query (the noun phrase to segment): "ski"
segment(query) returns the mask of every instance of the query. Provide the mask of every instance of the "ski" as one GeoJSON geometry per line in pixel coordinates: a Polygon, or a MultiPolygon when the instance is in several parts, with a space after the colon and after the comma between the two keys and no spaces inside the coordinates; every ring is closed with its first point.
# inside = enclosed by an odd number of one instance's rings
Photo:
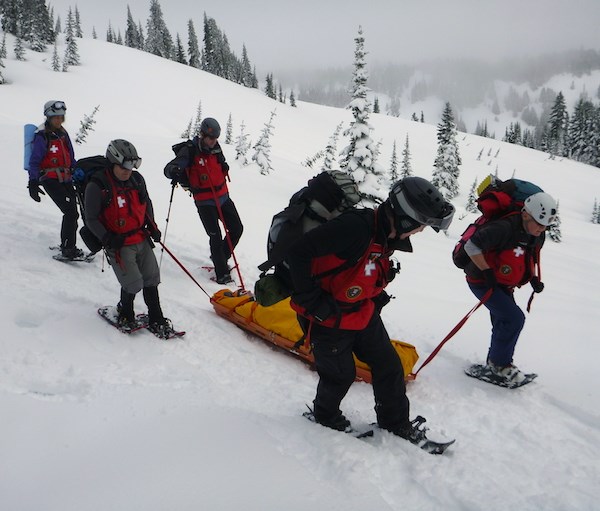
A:
{"type": "Polygon", "coordinates": [[[519,382],[509,382],[494,375],[485,370],[485,366],[481,364],[473,364],[463,371],[469,376],[491,384],[506,388],[512,389],[521,387],[533,381],[538,375],[534,373],[525,374],[525,379],[519,382]]]}
{"type": "Polygon", "coordinates": [[[148,318],[147,314],[139,314],[137,315],[134,323],[126,327],[122,326],[118,324],[118,312],[116,306],[105,306],[99,308],[97,312],[107,322],[121,332],[127,334],[129,334],[148,327],[148,318]]]}
{"type": "Polygon", "coordinates": [[[124,326],[118,324],[118,312],[116,306],[105,306],[98,309],[98,314],[106,321],[122,333],[129,334],[140,330],[145,329],[160,339],[167,340],[183,337],[186,333],[185,331],[178,331],[171,329],[171,331],[166,334],[163,332],[155,332],[149,328],[148,319],[148,314],[138,314],[133,324],[124,327],[124,326]]]}

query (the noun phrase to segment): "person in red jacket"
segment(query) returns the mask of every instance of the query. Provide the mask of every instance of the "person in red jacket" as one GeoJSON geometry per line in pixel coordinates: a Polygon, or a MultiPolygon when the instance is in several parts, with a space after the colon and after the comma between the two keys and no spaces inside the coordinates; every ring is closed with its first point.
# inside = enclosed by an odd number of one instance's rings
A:
{"type": "Polygon", "coordinates": [[[409,401],[406,395],[403,368],[380,317],[380,311],[390,298],[384,290],[399,269],[392,265],[390,257],[395,250],[413,252],[410,237],[430,226],[436,230],[447,229],[453,218],[454,208],[429,181],[418,177],[407,177],[394,184],[386,201],[376,209],[351,210],[308,232],[290,247],[287,258],[293,283],[292,308],[297,311],[299,321],[312,347],[319,379],[313,410],[307,414],[326,427],[343,431],[350,428],[350,423],[340,410],[340,405],[356,376],[353,354],[370,366],[378,426],[417,444],[423,442],[425,433],[419,426],[424,420],[409,421],[409,401]]]}
{"type": "Polygon", "coordinates": [[[72,166],[75,161],[73,147],[69,136],[63,125],[67,108],[63,101],[52,100],[45,103],[44,107],[45,123],[35,132],[29,164],[29,180],[28,187],[30,196],[35,202],[40,202],[40,194],[44,195],[47,193],[63,214],[61,230],[60,234],[62,255],[67,259],[77,258],[83,256],[83,251],[76,247],[78,213],[76,196],[71,177],[72,166]],[[46,192],[41,189],[40,184],[46,192]]]}
{"type": "Polygon", "coordinates": [[[200,134],[183,146],[175,159],[168,163],[164,170],[165,176],[187,188],[191,191],[201,220],[209,239],[211,258],[214,265],[216,280],[220,285],[232,282],[228,262],[243,232],[243,227],[240,217],[233,201],[230,197],[227,182],[229,167],[218,141],[221,130],[219,123],[213,118],[205,118],[200,125],[200,134]],[[225,237],[223,237],[218,221],[224,222],[225,237]]]}
{"type": "Polygon", "coordinates": [[[108,260],[121,286],[120,300],[117,308],[119,313],[118,320],[120,327],[126,330],[135,323],[134,300],[137,293],[143,291],[144,300],[148,308],[148,328],[158,336],[166,338],[174,332],[169,319],[164,317],[160,304],[158,289],[160,281],[160,272],[149,236],[156,242],[160,241],[161,233],[155,223],[152,203],[147,191],[145,181],[140,173],[133,170],[141,165],[141,159],[132,143],[122,139],[116,139],[109,143],[106,153],[108,168],[93,175],[85,189],[85,221],[89,229],[102,243],[107,255],[108,260]]]}
{"type": "Polygon", "coordinates": [[[515,302],[513,289],[530,282],[535,293],[543,292],[544,286],[536,272],[540,251],[544,243],[546,228],[556,220],[557,210],[557,202],[546,192],[540,192],[527,197],[522,212],[482,224],[465,244],[464,249],[471,260],[464,270],[469,287],[475,296],[481,300],[492,290],[491,294],[484,304],[490,312],[492,327],[491,341],[483,376],[498,383],[519,384],[527,376],[512,363],[516,344],[525,323],[525,315],[515,302]]]}

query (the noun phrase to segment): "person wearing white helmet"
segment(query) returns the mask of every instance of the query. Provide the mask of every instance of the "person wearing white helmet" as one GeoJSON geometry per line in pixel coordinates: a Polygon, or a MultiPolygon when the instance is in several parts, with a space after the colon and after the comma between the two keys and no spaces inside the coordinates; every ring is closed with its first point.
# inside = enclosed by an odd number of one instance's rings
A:
{"type": "Polygon", "coordinates": [[[63,214],[60,236],[62,256],[67,259],[72,259],[84,256],[82,251],[76,247],[77,225],[79,217],[75,191],[71,177],[72,167],[75,161],[73,147],[69,136],[63,125],[67,108],[63,101],[51,100],[45,103],[43,112],[46,118],[45,122],[35,133],[29,165],[29,180],[28,187],[30,196],[35,202],[40,202],[40,194],[49,196],[59,208],[63,214]]]}
{"type": "Polygon", "coordinates": [[[526,375],[512,363],[517,342],[525,322],[525,315],[515,301],[513,294],[515,288],[530,283],[535,293],[543,292],[544,285],[539,276],[539,254],[545,240],[545,230],[556,221],[557,203],[550,195],[544,192],[538,192],[526,198],[521,211],[481,225],[465,244],[464,248],[471,261],[464,269],[469,287],[475,296],[481,300],[492,290],[484,304],[490,312],[492,327],[491,340],[486,363],[484,369],[487,380],[499,385],[508,387],[517,386],[526,379],[526,375]]]}

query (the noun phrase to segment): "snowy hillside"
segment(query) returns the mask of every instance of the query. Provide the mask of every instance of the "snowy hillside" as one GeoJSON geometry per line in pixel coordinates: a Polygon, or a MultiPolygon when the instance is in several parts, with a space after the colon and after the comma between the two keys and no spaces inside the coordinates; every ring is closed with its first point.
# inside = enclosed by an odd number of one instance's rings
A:
{"type": "MultiPolygon", "coordinates": [[[[91,264],[63,264],[52,260],[48,247],[58,241],[59,212],[46,196],[39,205],[28,197],[22,163],[22,125],[42,122],[42,105],[49,99],[63,99],[68,105],[66,127],[74,136],[80,119],[98,105],[97,123],[86,144],[75,148],[77,158],[102,153],[112,138],[126,138],[136,145],[162,232],[172,190],[161,171],[201,100],[203,115],[216,117],[224,127],[231,112],[236,137],[243,120],[254,142],[275,108],[271,176],[261,176],[256,165],[238,166],[233,145],[223,145],[231,167],[231,191],[246,228],[236,253],[248,288],[252,286],[265,255],[265,237],[271,218],[314,173],[299,163],[325,146],[338,123],[351,119],[348,111],[302,103],[295,109],[211,75],[125,47],[85,39],[78,42],[83,65],[58,74],[50,70],[50,54],[27,53],[27,63],[5,58],[4,75],[12,84],[0,86],[0,126],[6,178],[1,189],[0,276],[3,287],[0,309],[3,333],[0,339],[0,508],[13,511],[152,510],[398,510],[590,510],[599,508],[600,452],[599,335],[600,227],[589,222],[595,196],[600,198],[600,171],[579,163],[549,160],[543,153],[469,135],[459,137],[462,164],[457,218],[446,235],[428,230],[414,238],[415,254],[401,255],[402,271],[389,289],[396,297],[382,314],[392,337],[416,344],[422,361],[476,302],[450,258],[453,245],[474,215],[460,219],[471,183],[491,172],[532,180],[560,200],[563,243],[548,243],[541,256],[545,291],[535,299],[516,353],[516,365],[540,375],[532,385],[511,392],[465,377],[463,367],[485,359],[490,327],[486,311],[478,311],[408,389],[413,415],[423,414],[432,428],[458,440],[445,456],[434,457],[391,435],[364,442],[309,423],[299,415],[313,399],[318,376],[305,365],[271,348],[215,315],[206,296],[164,253],[160,291],[165,314],[188,333],[181,341],[161,342],[145,331],[126,337],[99,320],[95,309],[118,301],[118,283],[100,256],[91,264]]],[[[190,197],[176,189],[165,243],[211,294],[219,289],[199,268],[208,261],[208,242],[190,197]]],[[[394,139],[401,143],[409,133],[414,170],[429,179],[436,149],[436,127],[375,114],[373,138],[383,140],[380,164],[387,165],[394,139]]],[[[355,384],[342,404],[345,415],[358,425],[374,421],[372,391],[368,384],[355,384]]],[[[531,288],[517,291],[517,301],[524,306],[531,288]]],[[[137,311],[145,310],[138,296],[137,311]]]]}

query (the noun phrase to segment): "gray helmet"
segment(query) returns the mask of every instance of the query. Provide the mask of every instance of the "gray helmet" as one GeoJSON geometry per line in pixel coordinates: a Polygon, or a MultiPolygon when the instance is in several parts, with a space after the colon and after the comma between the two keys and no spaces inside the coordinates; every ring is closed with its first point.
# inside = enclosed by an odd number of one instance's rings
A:
{"type": "Polygon", "coordinates": [[[220,136],[221,130],[219,123],[213,118],[208,117],[202,120],[200,127],[200,132],[203,136],[207,136],[213,138],[217,138],[220,136]]]}
{"type": "Polygon", "coordinates": [[[137,151],[134,145],[123,139],[115,139],[110,142],[107,148],[106,157],[111,163],[118,165],[129,170],[140,167],[142,160],[138,155],[137,151]]]}
{"type": "Polygon", "coordinates": [[[452,221],[455,210],[454,206],[444,198],[437,188],[424,178],[418,177],[407,177],[395,183],[392,187],[388,200],[395,218],[395,226],[398,233],[410,232],[421,225],[431,226],[436,232],[447,229],[452,221]]]}
{"type": "Polygon", "coordinates": [[[63,101],[54,100],[50,100],[45,103],[44,108],[44,114],[46,117],[59,116],[65,116],[67,108],[63,101]]]}
{"type": "Polygon", "coordinates": [[[523,209],[532,216],[533,219],[538,223],[544,226],[548,226],[556,221],[557,209],[557,204],[553,197],[544,192],[539,192],[532,195],[525,200],[523,209]]]}

